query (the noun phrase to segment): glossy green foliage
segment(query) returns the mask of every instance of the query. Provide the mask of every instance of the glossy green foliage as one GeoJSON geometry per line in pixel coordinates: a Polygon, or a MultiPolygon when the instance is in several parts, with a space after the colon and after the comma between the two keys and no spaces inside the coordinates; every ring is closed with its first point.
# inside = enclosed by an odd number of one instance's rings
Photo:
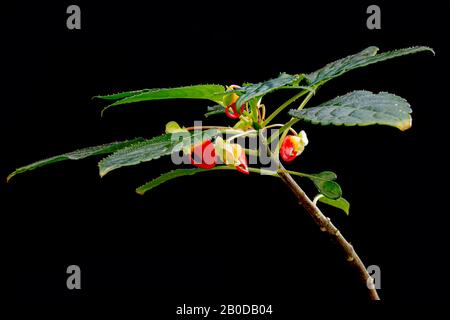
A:
{"type": "Polygon", "coordinates": [[[333,199],[339,199],[342,195],[342,191],[340,186],[333,180],[337,180],[337,175],[333,172],[329,171],[325,171],[317,174],[311,174],[307,176],[312,180],[314,184],[317,188],[319,192],[328,198],[333,199]]]}
{"type": "Polygon", "coordinates": [[[347,200],[343,198],[333,199],[328,198],[321,195],[320,195],[315,198],[318,200],[318,201],[337,208],[342,210],[343,211],[349,216],[350,204],[347,200]]]}
{"type": "Polygon", "coordinates": [[[220,104],[221,103],[226,89],[220,85],[192,85],[194,86],[189,86],[173,88],[151,89],[136,91],[125,92],[111,95],[97,96],[95,98],[110,100],[117,100],[103,109],[102,113],[106,110],[112,107],[131,103],[147,101],[171,99],[204,99],[213,101],[220,104]]]}

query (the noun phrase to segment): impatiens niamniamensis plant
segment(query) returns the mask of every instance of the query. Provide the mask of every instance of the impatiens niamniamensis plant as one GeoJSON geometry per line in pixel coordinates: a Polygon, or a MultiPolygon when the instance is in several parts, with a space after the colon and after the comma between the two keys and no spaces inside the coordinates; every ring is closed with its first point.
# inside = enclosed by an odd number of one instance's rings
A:
{"type": "Polygon", "coordinates": [[[352,91],[321,104],[306,108],[307,104],[321,86],[348,71],[397,57],[425,51],[434,53],[432,48],[420,46],[379,53],[378,48],[371,46],[360,52],[330,63],[315,72],[295,74],[281,73],[278,77],[258,83],[226,86],[211,84],[172,88],[146,89],[99,96],[94,97],[112,102],[101,111],[136,102],[169,99],[204,99],[214,103],[204,116],[223,115],[235,121],[233,126],[202,125],[198,123],[190,127],[182,127],[173,121],[166,124],[165,133],[151,139],[140,138],[90,147],[56,156],[18,168],[7,177],[8,182],[15,175],[64,160],[78,160],[93,156],[110,155],[99,162],[100,177],[117,168],[135,165],[170,155],[175,164],[184,163],[184,167],[167,172],[137,188],[136,192],[141,195],[165,182],[183,176],[219,170],[235,170],[246,175],[258,173],[280,178],[290,189],[323,232],[329,234],[344,254],[346,260],[358,273],[362,282],[366,285],[369,298],[377,301],[379,297],[372,279],[354,249],[318,207],[318,202],[339,208],[348,214],[350,205],[342,196],[342,191],[336,180],[337,176],[334,172],[304,173],[285,169],[283,163],[287,164],[298,158],[309,144],[305,131],[293,128],[302,120],[313,124],[354,126],[383,125],[392,126],[404,131],[412,126],[411,107],[406,100],[396,95],[385,92],[374,93],[363,90],[352,91]],[[281,89],[292,91],[292,97],[278,107],[266,106],[263,102],[265,95],[281,89]],[[310,179],[319,193],[311,200],[291,176],[310,179]],[[288,108],[291,119],[285,123],[273,123],[274,118],[288,108]]]}

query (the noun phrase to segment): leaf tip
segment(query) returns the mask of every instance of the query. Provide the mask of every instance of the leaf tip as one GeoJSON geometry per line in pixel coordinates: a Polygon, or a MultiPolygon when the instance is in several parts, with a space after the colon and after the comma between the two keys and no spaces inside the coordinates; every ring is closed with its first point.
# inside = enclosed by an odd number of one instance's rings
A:
{"type": "Polygon", "coordinates": [[[317,203],[317,201],[324,203],[339,209],[343,211],[347,216],[349,216],[350,204],[347,200],[342,197],[341,197],[337,199],[332,199],[327,197],[320,194],[314,198],[315,203],[317,203]]]}
{"type": "Polygon", "coordinates": [[[405,131],[411,128],[412,126],[412,117],[409,117],[409,119],[406,119],[400,123],[396,126],[399,130],[404,131],[405,131]]]}
{"type": "Polygon", "coordinates": [[[6,183],[9,183],[12,178],[16,175],[16,172],[12,172],[12,173],[8,175],[6,179],[6,183]]]}
{"type": "Polygon", "coordinates": [[[424,49],[430,51],[433,55],[434,57],[436,54],[433,48],[425,46],[424,48],[426,48],[424,49]]]}

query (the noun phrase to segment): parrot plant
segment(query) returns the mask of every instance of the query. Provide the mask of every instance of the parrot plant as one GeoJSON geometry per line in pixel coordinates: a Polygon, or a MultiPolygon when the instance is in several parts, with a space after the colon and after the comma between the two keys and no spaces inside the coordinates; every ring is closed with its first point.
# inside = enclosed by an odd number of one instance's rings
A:
{"type": "Polygon", "coordinates": [[[309,101],[325,83],[349,71],[400,56],[427,51],[434,53],[431,48],[420,46],[379,53],[378,48],[371,46],[362,51],[330,63],[315,72],[295,74],[282,73],[275,78],[258,83],[226,86],[211,84],[159,89],[147,89],[94,97],[111,102],[103,110],[137,102],[167,99],[203,99],[211,101],[215,104],[209,107],[205,116],[224,115],[234,122],[232,126],[202,125],[182,127],[173,121],[166,124],[165,131],[162,135],[149,139],[140,138],[90,147],[35,162],[17,169],[8,176],[8,181],[14,176],[49,164],[65,160],[75,160],[106,154],[110,155],[99,162],[100,177],[117,168],[135,165],[165,156],[170,155],[175,162],[187,165],[161,175],[136,189],[138,194],[143,194],[161,184],[178,177],[219,170],[236,170],[242,174],[259,173],[280,178],[287,185],[322,231],[328,234],[342,251],[348,263],[358,272],[362,282],[367,286],[368,297],[373,300],[379,299],[371,277],[353,248],[317,206],[318,202],[339,208],[348,214],[350,205],[342,196],[342,190],[336,181],[337,175],[330,171],[315,173],[304,173],[285,169],[283,163],[288,164],[301,155],[308,143],[307,134],[301,129],[298,133],[293,127],[301,120],[323,125],[365,126],[378,124],[395,127],[403,131],[411,127],[412,122],[410,105],[405,99],[387,92],[374,93],[363,90],[352,91],[316,106],[305,108],[309,101]],[[292,97],[277,108],[267,107],[262,102],[266,94],[283,89],[294,93],[292,97]],[[319,192],[312,201],[291,176],[310,179],[319,192]],[[290,120],[285,123],[272,124],[274,118],[301,98],[301,102],[289,111],[290,120]],[[270,168],[262,168],[255,159],[270,159],[270,168]],[[246,145],[246,139],[260,143],[246,145]]]}

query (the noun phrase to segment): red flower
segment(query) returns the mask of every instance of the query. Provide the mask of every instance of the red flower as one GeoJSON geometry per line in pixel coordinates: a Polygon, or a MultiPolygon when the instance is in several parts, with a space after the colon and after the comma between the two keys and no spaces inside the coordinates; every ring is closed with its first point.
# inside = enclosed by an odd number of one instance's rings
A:
{"type": "Polygon", "coordinates": [[[238,162],[235,167],[237,171],[238,171],[245,174],[249,174],[248,165],[246,155],[243,149],[239,156],[238,161],[238,162]]]}
{"type": "Polygon", "coordinates": [[[245,104],[242,105],[239,111],[237,109],[236,104],[234,101],[233,103],[227,106],[225,110],[225,114],[230,118],[232,119],[236,119],[240,117],[240,116],[244,110],[245,106],[245,104]],[[230,110],[231,108],[232,112],[230,110]]]}
{"type": "Polygon", "coordinates": [[[213,143],[209,140],[206,140],[196,145],[191,147],[191,164],[200,168],[209,169],[213,168],[216,164],[216,160],[215,147],[213,143]]]}
{"type": "Polygon", "coordinates": [[[232,93],[224,98],[224,102],[226,105],[225,109],[225,113],[228,117],[232,119],[236,119],[240,117],[240,116],[244,110],[245,106],[245,104],[241,105],[240,109],[238,111],[237,109],[236,102],[239,98],[238,94],[232,93]]]}
{"type": "Polygon", "coordinates": [[[286,136],[282,143],[280,150],[280,156],[285,162],[289,162],[293,161],[296,157],[302,153],[305,147],[308,143],[308,140],[304,131],[301,131],[299,135],[290,135],[286,136]]]}

